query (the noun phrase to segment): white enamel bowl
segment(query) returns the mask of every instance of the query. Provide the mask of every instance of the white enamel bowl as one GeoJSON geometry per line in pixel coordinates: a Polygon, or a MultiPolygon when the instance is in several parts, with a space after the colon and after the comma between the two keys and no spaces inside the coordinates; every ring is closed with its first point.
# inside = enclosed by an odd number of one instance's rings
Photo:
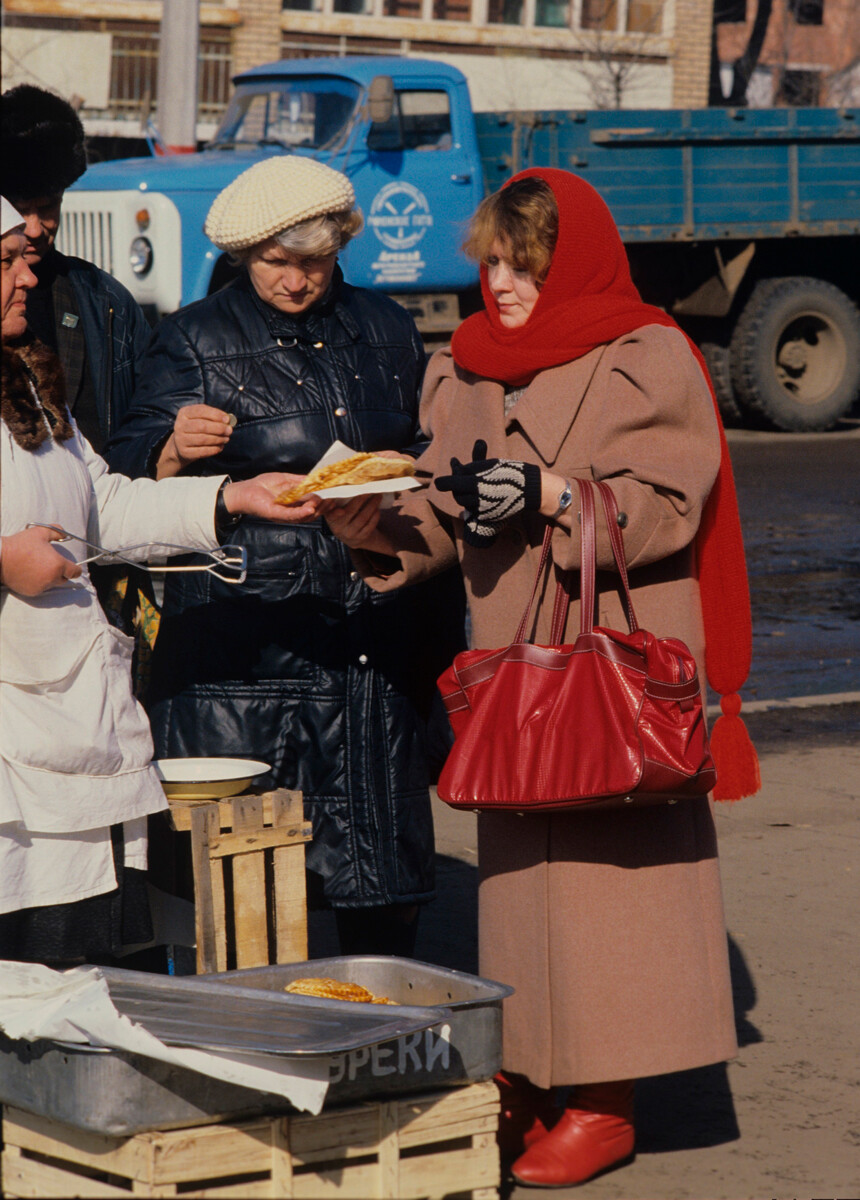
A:
{"type": "Polygon", "coordinates": [[[260,761],[232,758],[187,758],[155,759],[153,763],[166,795],[170,799],[212,800],[241,794],[248,788],[253,778],[268,771],[271,765],[260,761]]]}

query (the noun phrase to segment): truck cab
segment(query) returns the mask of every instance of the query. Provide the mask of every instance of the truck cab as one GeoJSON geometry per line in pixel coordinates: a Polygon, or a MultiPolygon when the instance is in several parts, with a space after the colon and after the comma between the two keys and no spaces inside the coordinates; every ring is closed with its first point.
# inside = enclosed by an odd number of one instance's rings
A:
{"type": "Polygon", "coordinates": [[[423,330],[451,329],[459,318],[459,297],[475,287],[478,271],[458,247],[467,221],[483,195],[483,179],[467,84],[460,71],[441,63],[379,57],[282,61],[259,66],[234,78],[235,92],[213,140],[201,153],[130,159],[93,165],[65,196],[58,248],[96,262],[126,285],[154,319],[211,293],[231,277],[234,266],[203,234],[204,221],[214,197],[244,170],[272,155],[295,154],[317,158],[351,178],[367,228],[343,252],[340,263],[349,282],[392,294],[412,310],[423,330]]]}

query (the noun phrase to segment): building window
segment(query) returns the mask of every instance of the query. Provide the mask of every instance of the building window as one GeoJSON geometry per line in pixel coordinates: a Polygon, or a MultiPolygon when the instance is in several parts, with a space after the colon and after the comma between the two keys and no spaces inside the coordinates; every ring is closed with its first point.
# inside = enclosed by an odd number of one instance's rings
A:
{"type": "Polygon", "coordinates": [[[398,17],[405,18],[420,19],[422,12],[422,0],[384,0],[383,13],[385,17],[398,17]]]}
{"type": "Polygon", "coordinates": [[[823,22],[823,16],[824,0],[788,0],[788,7],[797,25],[807,25],[820,26],[823,22]]]}
{"type": "Polygon", "coordinates": [[[580,20],[580,27],[584,30],[616,30],[618,21],[617,0],[582,0],[580,20]]]}
{"type": "Polygon", "coordinates": [[[713,25],[732,23],[744,24],[747,19],[747,5],[746,0],[714,0],[713,17],[713,25]]]}
{"type": "Polygon", "coordinates": [[[368,0],[333,0],[333,12],[338,13],[360,15],[369,14],[370,10],[368,0]]]}
{"type": "Polygon", "coordinates": [[[440,20],[471,22],[471,0],[434,0],[433,9],[433,19],[440,20]]]}
{"type": "Polygon", "coordinates": [[[629,0],[627,12],[627,31],[653,34],[661,34],[663,29],[663,18],[664,0],[629,0]]]}
{"type": "Polygon", "coordinates": [[[523,20],[523,0],[489,0],[488,9],[488,24],[521,25],[523,20]]]}
{"type": "Polygon", "coordinates": [[[564,28],[568,27],[570,7],[566,0],[536,0],[535,13],[535,25],[541,27],[564,28]]]}
{"type": "Polygon", "coordinates": [[[283,0],[282,6],[285,10],[298,11],[318,11],[318,5],[317,0],[283,0]]]}
{"type": "Polygon", "coordinates": [[[815,107],[820,104],[821,86],[821,77],[820,72],[813,70],[792,70],[788,69],[783,72],[780,82],[776,102],[782,105],[798,107],[815,107]]]}

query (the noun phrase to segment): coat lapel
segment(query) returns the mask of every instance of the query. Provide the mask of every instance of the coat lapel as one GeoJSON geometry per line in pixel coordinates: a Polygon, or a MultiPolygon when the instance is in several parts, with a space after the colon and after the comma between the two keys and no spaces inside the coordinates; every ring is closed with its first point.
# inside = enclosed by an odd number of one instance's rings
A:
{"type": "Polygon", "coordinates": [[[537,375],[518,402],[510,410],[505,423],[507,432],[516,424],[547,466],[552,467],[573,423],[606,347],[600,346],[573,362],[544,370],[537,375]]]}

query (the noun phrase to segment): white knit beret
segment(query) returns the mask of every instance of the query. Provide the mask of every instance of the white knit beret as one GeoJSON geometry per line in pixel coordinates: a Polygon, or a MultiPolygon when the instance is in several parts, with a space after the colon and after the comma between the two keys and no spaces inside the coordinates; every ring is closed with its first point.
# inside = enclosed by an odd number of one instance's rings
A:
{"type": "Polygon", "coordinates": [[[207,237],[221,250],[237,250],[258,244],[310,218],[330,213],[352,210],[356,201],[353,186],[345,175],[316,160],[296,155],[285,155],[270,158],[247,169],[217,195],[211,206],[204,227],[207,237]]]}

